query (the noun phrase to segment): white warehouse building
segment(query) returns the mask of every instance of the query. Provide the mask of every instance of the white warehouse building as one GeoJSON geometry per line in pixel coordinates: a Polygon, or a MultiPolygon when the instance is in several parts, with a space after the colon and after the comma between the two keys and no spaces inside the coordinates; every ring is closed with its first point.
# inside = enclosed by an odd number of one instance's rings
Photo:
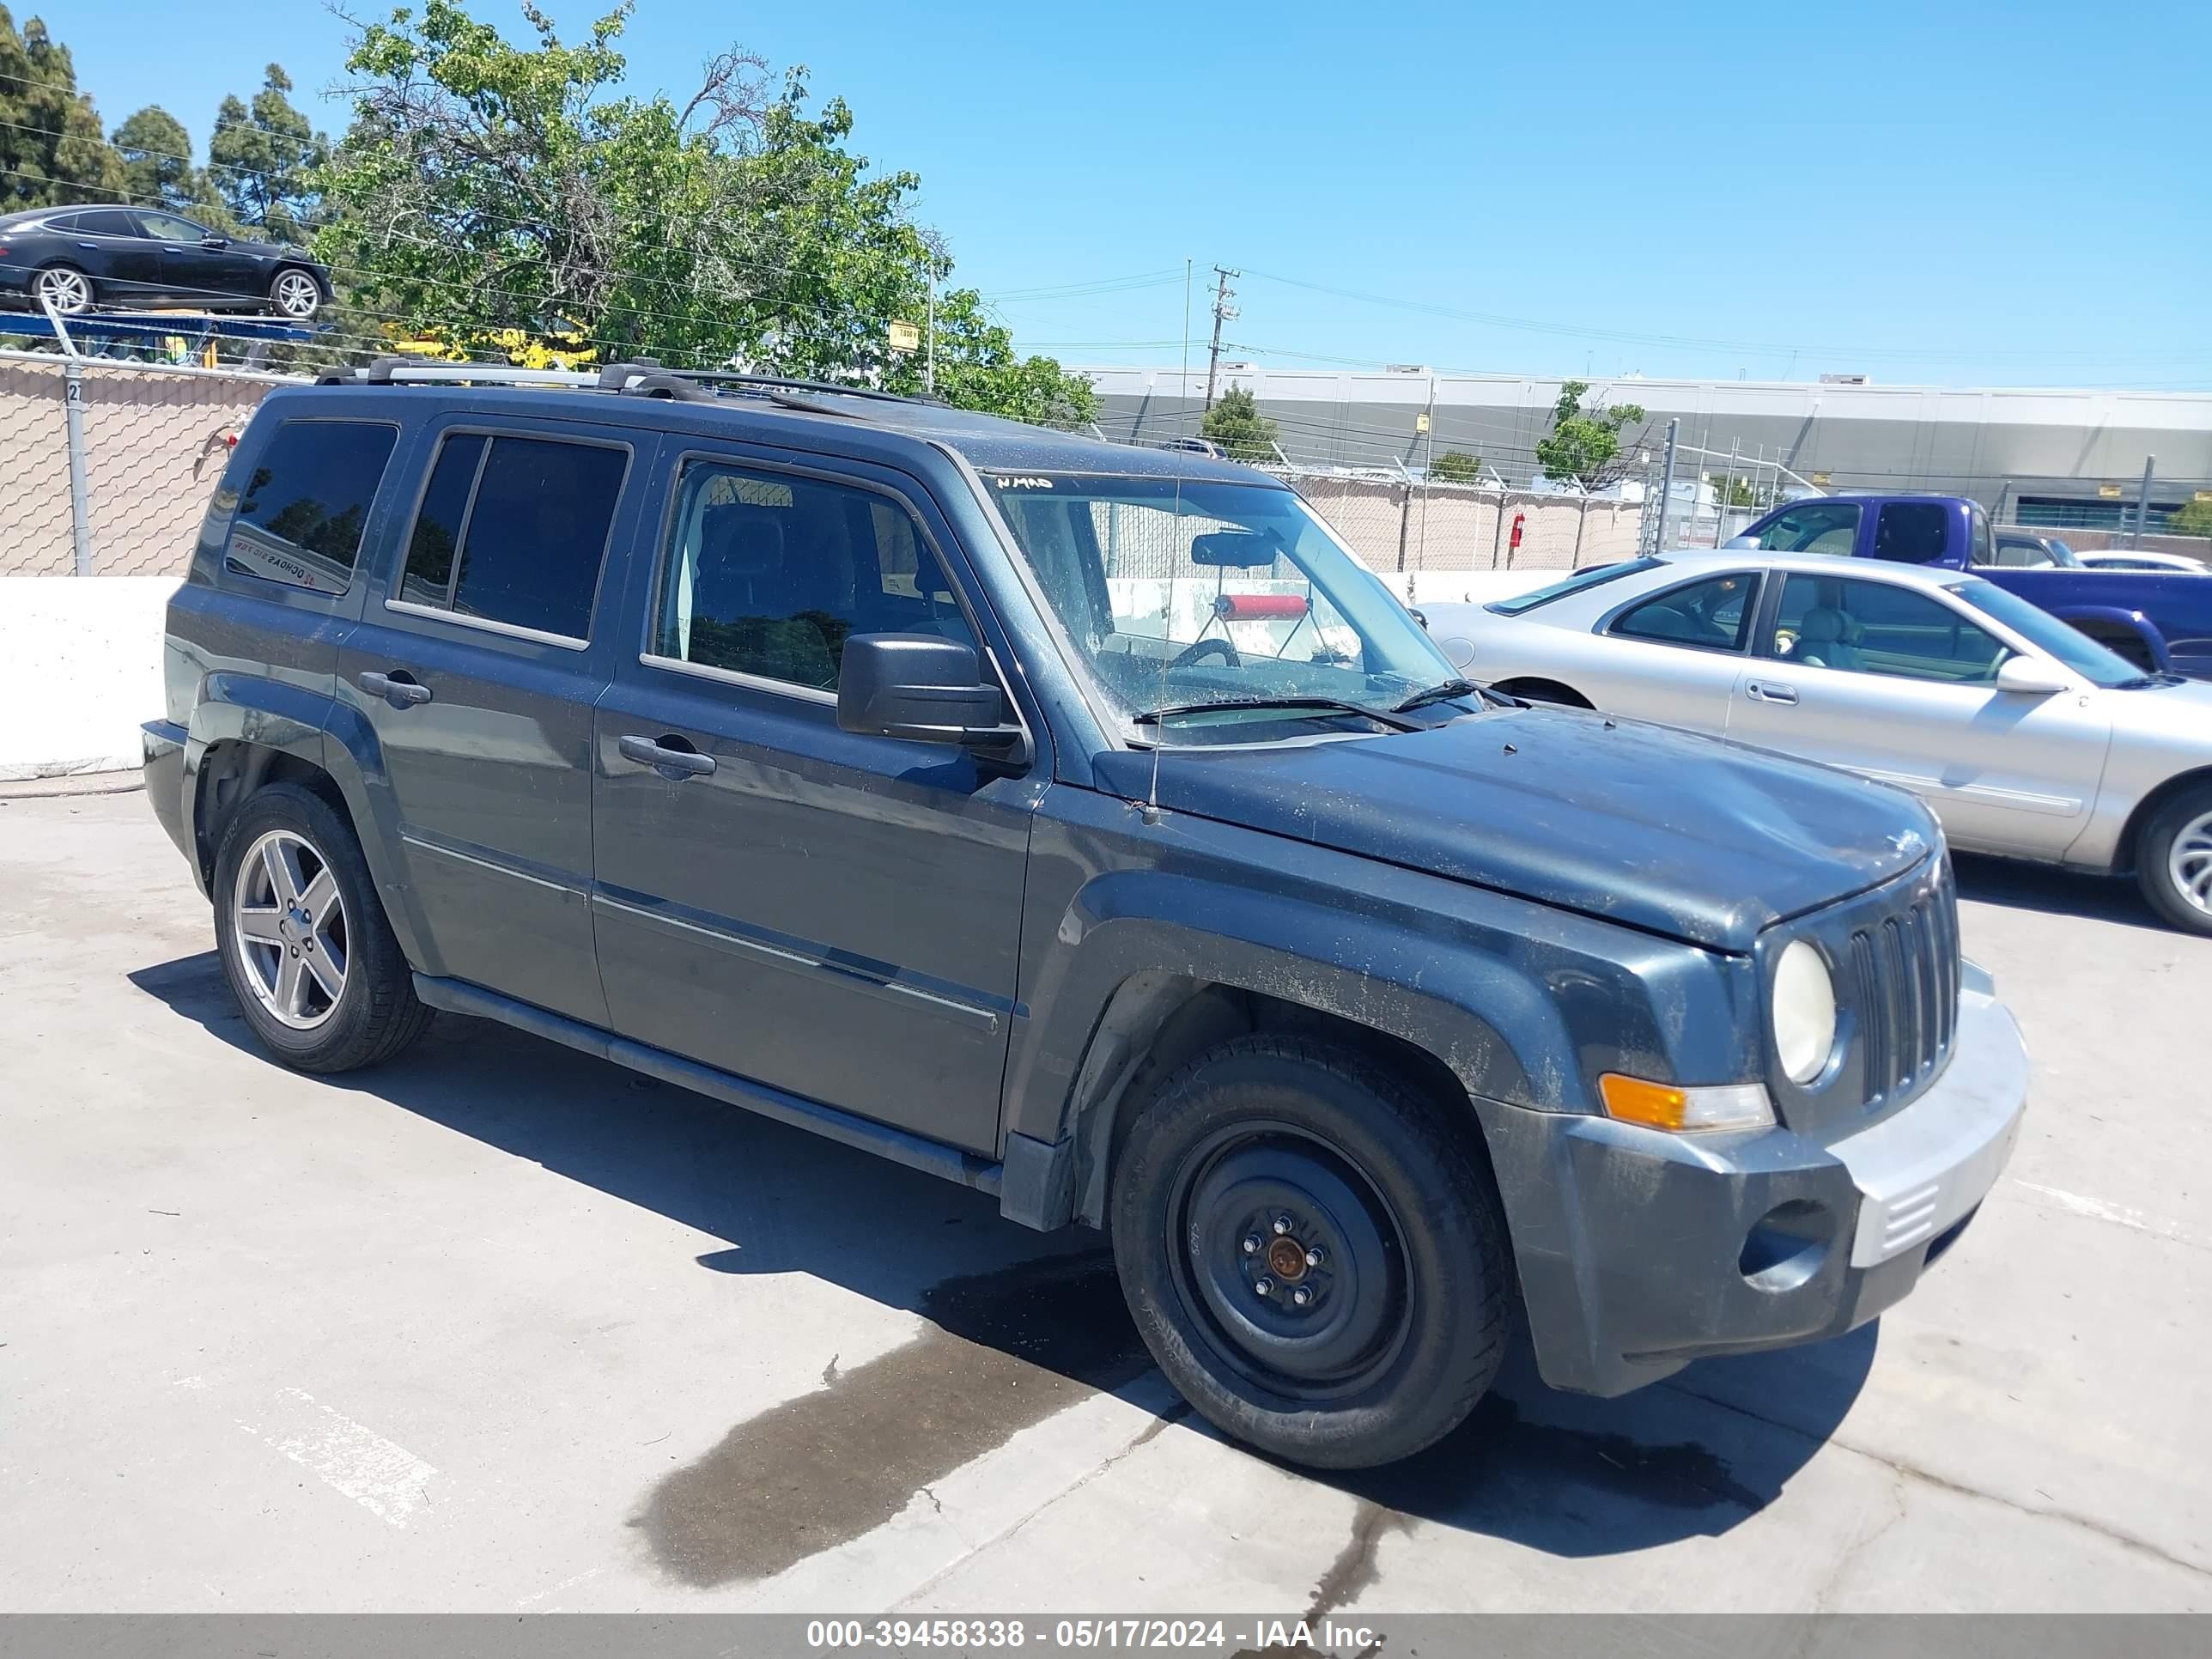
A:
{"type": "MultiPolygon", "coordinates": [[[[1593,380],[1586,399],[1642,405],[1647,418],[1623,434],[1629,448],[1656,456],[1670,418],[1679,420],[1678,480],[1723,472],[1736,454],[1746,475],[1780,468],[1819,488],[1942,492],[1973,495],[2004,520],[2087,527],[2116,526],[2134,510],[2147,459],[2155,459],[2149,527],[2155,530],[2185,503],[2212,493],[2212,392],[1934,387],[1835,382],[1703,380],[1632,378],[1593,380]]],[[[1457,450],[1515,488],[1528,486],[1539,472],[1534,446],[1547,428],[1562,380],[1391,370],[1277,369],[1224,363],[1217,384],[1249,388],[1293,466],[1423,471],[1430,457],[1457,450]]],[[[1086,368],[1100,394],[1099,428],[1114,440],[1152,443],[1197,434],[1206,395],[1204,362],[1187,374],[1179,368],[1086,368]]]]}

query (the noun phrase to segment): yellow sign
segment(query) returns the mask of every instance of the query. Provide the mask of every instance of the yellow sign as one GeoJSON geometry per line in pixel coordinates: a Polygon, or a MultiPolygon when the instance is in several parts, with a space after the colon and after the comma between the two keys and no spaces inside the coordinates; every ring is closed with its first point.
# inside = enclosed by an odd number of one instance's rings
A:
{"type": "Polygon", "coordinates": [[[1416,434],[1425,434],[1431,430],[1431,419],[1426,412],[1418,413],[1416,419],[1416,434]]]}
{"type": "Polygon", "coordinates": [[[2099,496],[2103,499],[2119,499],[2123,494],[2122,487],[2115,484],[2103,484],[2099,487],[2099,496]]]}
{"type": "Polygon", "coordinates": [[[1831,474],[1824,471],[1814,471],[1809,475],[1809,482],[1815,486],[1827,486],[1831,481],[1831,474]]]}
{"type": "Polygon", "coordinates": [[[909,352],[919,349],[921,343],[921,331],[917,325],[908,322],[893,321],[889,324],[887,329],[888,343],[890,349],[896,351],[909,352]]]}
{"type": "Polygon", "coordinates": [[[2194,492],[2193,498],[2196,502],[2212,502],[2212,490],[2198,490],[2194,492]]]}

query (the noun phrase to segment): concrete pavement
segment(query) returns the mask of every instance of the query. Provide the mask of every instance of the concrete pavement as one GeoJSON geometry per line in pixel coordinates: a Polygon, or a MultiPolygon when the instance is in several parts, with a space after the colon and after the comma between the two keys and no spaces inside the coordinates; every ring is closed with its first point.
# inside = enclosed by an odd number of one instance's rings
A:
{"type": "Polygon", "coordinates": [[[2212,1421],[2202,1409],[2212,1273],[2203,1034],[2212,1005],[2212,944],[2162,932],[2125,887],[1984,864],[1965,869],[1966,943],[2021,1014],[2038,1071],[2023,1145],[1980,1219],[1908,1302],[1871,1329],[1818,1349],[1707,1364],[1621,1401],[1554,1395],[1518,1367],[1464,1432],[1410,1470],[1328,1481],[1279,1468],[1218,1441],[1147,1369],[1092,1236],[1036,1237],[1000,1221],[990,1200],[519,1035],[449,1018],[399,1063],[336,1081],[288,1073],[253,1048],[218,975],[207,908],[139,796],[0,801],[0,1609],[1159,1611],[2198,1609],[2212,1607],[2212,1421]]]}

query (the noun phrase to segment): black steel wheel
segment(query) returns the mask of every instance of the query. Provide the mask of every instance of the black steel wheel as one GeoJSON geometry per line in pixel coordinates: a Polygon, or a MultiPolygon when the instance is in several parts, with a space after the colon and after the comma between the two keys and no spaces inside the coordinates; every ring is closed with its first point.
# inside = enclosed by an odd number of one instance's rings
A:
{"type": "Polygon", "coordinates": [[[1452,1103],[1431,1102],[1368,1057],[1307,1037],[1253,1034],[1200,1054],[1163,1083],[1121,1136],[1110,1209],[1116,1264],[1138,1327],[1161,1369],[1201,1413],[1231,1436],[1291,1462],[1326,1468],[1363,1468],[1411,1456],[1458,1425],[1487,1389],[1503,1357],[1510,1270],[1501,1218],[1474,1123],[1451,1121],[1452,1103]]]}

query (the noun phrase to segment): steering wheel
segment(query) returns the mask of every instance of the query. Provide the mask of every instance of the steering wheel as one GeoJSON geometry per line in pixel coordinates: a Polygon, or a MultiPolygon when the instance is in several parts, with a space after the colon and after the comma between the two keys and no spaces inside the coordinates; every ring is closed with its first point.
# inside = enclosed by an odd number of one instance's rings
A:
{"type": "Polygon", "coordinates": [[[1220,636],[1210,636],[1196,641],[1170,661],[1169,667],[1175,668],[1194,663],[1209,652],[1218,652],[1227,666],[1241,667],[1241,656],[1230,639],[1220,636]]]}

